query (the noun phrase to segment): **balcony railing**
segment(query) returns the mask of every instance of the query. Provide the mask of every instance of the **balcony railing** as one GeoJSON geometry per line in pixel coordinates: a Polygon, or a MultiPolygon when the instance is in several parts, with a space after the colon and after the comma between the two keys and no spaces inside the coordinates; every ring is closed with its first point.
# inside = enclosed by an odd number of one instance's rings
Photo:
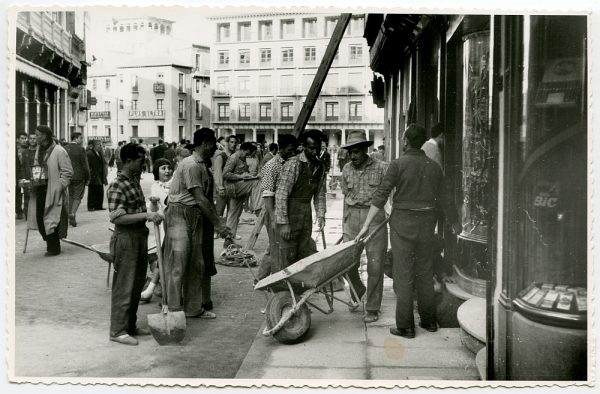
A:
{"type": "Polygon", "coordinates": [[[164,93],[165,91],[165,84],[160,82],[158,82],[153,84],[153,89],[154,93],[164,93]]]}
{"type": "Polygon", "coordinates": [[[139,88],[138,85],[134,85],[131,87],[131,91],[134,93],[138,93],[139,92],[139,88]]]}

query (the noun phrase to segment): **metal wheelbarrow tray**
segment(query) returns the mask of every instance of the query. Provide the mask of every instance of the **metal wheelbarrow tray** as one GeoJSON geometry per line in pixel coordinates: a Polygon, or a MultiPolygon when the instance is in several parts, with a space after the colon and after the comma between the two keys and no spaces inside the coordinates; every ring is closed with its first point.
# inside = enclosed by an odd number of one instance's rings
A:
{"type": "Polygon", "coordinates": [[[338,298],[334,295],[333,280],[344,277],[355,300],[360,300],[349,279],[347,274],[361,254],[365,244],[382,228],[387,224],[387,219],[377,227],[367,238],[358,242],[354,240],[331,247],[307,257],[259,281],[255,286],[255,290],[274,290],[282,286],[287,287],[287,291],[275,291],[270,297],[266,307],[267,326],[262,334],[266,336],[272,335],[281,343],[298,343],[310,328],[310,313],[307,304],[325,314],[333,313],[333,299],[337,300],[347,305],[353,310],[357,309],[360,303],[338,298]],[[316,293],[323,293],[330,309],[325,310],[309,301],[310,297],[316,293]]]}

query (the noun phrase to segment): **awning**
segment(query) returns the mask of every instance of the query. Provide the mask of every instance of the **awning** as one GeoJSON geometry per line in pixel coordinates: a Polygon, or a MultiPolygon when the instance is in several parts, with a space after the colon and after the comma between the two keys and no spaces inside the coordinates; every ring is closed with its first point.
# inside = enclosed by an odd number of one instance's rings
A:
{"type": "Polygon", "coordinates": [[[17,55],[16,58],[16,71],[23,73],[31,77],[35,78],[63,89],[67,89],[69,85],[69,81],[62,77],[58,76],[39,66],[17,55]]]}

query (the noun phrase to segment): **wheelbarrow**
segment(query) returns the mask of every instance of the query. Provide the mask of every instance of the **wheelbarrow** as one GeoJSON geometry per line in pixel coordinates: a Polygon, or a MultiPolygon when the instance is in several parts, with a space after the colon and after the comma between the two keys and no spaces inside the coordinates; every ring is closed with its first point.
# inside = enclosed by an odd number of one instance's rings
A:
{"type": "Polygon", "coordinates": [[[375,228],[373,232],[362,240],[358,241],[353,240],[333,246],[303,259],[259,281],[255,286],[255,290],[268,290],[272,291],[266,306],[266,327],[263,331],[263,335],[272,336],[281,343],[290,344],[300,342],[310,328],[311,320],[309,306],[327,315],[333,312],[334,299],[355,309],[359,304],[351,300],[344,300],[334,295],[334,281],[339,278],[345,278],[349,285],[351,296],[358,301],[359,297],[348,276],[348,272],[354,265],[364,249],[364,245],[372,239],[376,233],[387,225],[387,219],[375,228]],[[309,298],[318,293],[324,295],[328,306],[327,310],[320,307],[310,302],[309,298]]]}
{"type": "MultiPolygon", "coordinates": [[[[61,241],[93,252],[99,255],[102,260],[108,263],[106,282],[106,285],[109,290],[111,288],[110,279],[111,270],[113,262],[113,259],[110,253],[110,244],[108,243],[89,245],[84,244],[77,241],[71,240],[64,237],[61,241]]],[[[150,255],[156,253],[156,247],[155,243],[152,238],[149,238],[148,243],[148,254],[150,255]]],[[[109,230],[113,231],[112,229],[109,230]]]]}

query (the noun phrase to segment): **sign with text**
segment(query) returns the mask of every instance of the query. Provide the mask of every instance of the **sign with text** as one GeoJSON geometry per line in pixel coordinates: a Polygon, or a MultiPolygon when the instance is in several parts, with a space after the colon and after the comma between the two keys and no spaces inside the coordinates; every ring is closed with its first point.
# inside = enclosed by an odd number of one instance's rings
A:
{"type": "Polygon", "coordinates": [[[109,136],[88,136],[88,141],[97,140],[107,143],[110,143],[111,141],[111,137],[109,136]]]}
{"type": "Polygon", "coordinates": [[[129,119],[164,119],[164,110],[130,110],[128,115],[129,119]]]}
{"type": "Polygon", "coordinates": [[[110,111],[90,111],[89,114],[90,119],[110,119],[111,117],[110,111]]]}

